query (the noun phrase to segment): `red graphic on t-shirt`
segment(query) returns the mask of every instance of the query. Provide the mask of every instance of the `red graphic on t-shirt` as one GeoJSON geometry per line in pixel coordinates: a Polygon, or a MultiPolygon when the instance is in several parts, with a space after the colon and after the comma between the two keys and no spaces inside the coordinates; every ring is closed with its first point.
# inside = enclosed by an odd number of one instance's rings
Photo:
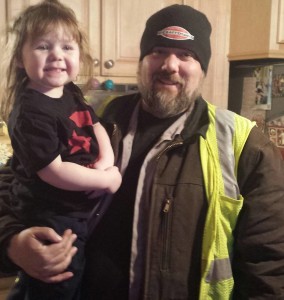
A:
{"type": "Polygon", "coordinates": [[[85,126],[92,126],[92,119],[89,111],[87,110],[85,111],[78,111],[73,113],[69,118],[75,123],[77,127],[81,128],[85,126]]]}
{"type": "MultiPolygon", "coordinates": [[[[75,153],[83,149],[88,153],[90,153],[90,147],[91,137],[87,137],[79,135],[78,136],[74,129],[71,137],[68,142],[71,148],[70,153],[71,154],[75,153]]],[[[78,128],[82,128],[86,126],[91,126],[93,125],[91,116],[89,110],[84,110],[86,111],[77,111],[72,114],[69,118],[75,123],[78,128]]]]}
{"type": "Polygon", "coordinates": [[[72,136],[69,140],[68,142],[71,147],[70,154],[72,154],[83,149],[88,153],[90,153],[90,147],[91,137],[78,136],[74,129],[72,136]]]}

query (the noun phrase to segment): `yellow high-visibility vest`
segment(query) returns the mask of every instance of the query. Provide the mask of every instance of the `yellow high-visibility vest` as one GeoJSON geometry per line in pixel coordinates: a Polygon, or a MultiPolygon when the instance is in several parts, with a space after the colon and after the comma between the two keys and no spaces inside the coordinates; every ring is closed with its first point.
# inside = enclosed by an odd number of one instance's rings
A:
{"type": "Polygon", "coordinates": [[[240,194],[237,182],[237,171],[239,159],[249,134],[255,123],[230,111],[217,108],[213,105],[208,103],[209,120],[210,120],[206,138],[200,137],[200,150],[202,167],[205,184],[206,194],[208,201],[208,210],[203,237],[202,254],[202,275],[200,289],[200,300],[227,300],[232,298],[232,294],[234,283],[232,273],[230,256],[232,255],[233,237],[233,231],[235,227],[238,216],[243,204],[243,198],[240,194]]]}

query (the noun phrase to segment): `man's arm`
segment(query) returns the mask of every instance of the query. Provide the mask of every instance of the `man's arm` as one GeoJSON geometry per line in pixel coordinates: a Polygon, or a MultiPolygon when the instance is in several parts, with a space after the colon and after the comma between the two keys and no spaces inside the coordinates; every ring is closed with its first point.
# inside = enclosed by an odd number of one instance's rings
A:
{"type": "Polygon", "coordinates": [[[0,272],[8,275],[13,274],[20,269],[24,269],[27,273],[36,278],[48,282],[58,282],[67,279],[73,275],[65,270],[78,249],[72,246],[76,237],[69,229],[64,233],[62,237],[56,234],[51,228],[40,227],[34,227],[27,229],[18,219],[10,206],[11,201],[10,197],[9,188],[15,179],[9,166],[0,169],[0,272]],[[46,245],[47,239],[51,245],[46,245]]]}
{"type": "Polygon", "coordinates": [[[9,240],[11,236],[19,232],[25,228],[23,224],[17,219],[13,211],[9,205],[11,200],[9,190],[11,184],[14,178],[10,166],[0,167],[0,272],[5,273],[13,273],[17,271],[18,267],[10,261],[8,257],[6,252],[9,240]]]}
{"type": "Polygon", "coordinates": [[[257,129],[253,129],[246,144],[239,163],[238,179],[242,194],[244,197],[244,205],[240,214],[235,233],[235,250],[233,256],[233,273],[235,282],[234,295],[234,299],[284,299],[284,183],[284,163],[277,148],[260,133],[257,129]]]}

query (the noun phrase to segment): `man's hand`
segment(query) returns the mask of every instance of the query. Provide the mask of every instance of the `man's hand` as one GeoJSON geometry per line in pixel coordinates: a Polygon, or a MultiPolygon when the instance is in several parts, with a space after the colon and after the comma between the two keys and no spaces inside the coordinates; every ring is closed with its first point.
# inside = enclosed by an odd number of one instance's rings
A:
{"type": "Polygon", "coordinates": [[[32,227],[27,229],[12,237],[8,250],[8,254],[11,260],[28,274],[33,277],[47,283],[55,283],[63,281],[73,276],[73,273],[65,271],[78,249],[72,245],[77,237],[71,230],[66,230],[61,238],[53,229],[46,227],[32,227]]]}

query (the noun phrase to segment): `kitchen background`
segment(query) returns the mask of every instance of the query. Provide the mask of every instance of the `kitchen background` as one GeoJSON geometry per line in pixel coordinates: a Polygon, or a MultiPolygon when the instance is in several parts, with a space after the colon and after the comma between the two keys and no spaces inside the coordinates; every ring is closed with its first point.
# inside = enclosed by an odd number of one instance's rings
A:
{"type": "MultiPolygon", "coordinates": [[[[115,96],[136,91],[136,73],[139,54],[139,43],[145,24],[146,19],[154,12],[168,5],[177,3],[190,5],[204,12],[212,24],[213,31],[211,37],[212,55],[207,76],[203,90],[203,98],[223,108],[229,108],[241,113],[247,99],[247,85],[251,86],[250,91],[251,98],[255,99],[257,88],[253,86],[257,82],[246,78],[253,78],[255,69],[260,65],[284,64],[284,0],[151,0],[60,0],[66,4],[72,7],[90,39],[93,57],[94,75],[85,98],[98,110],[115,96]]],[[[14,18],[24,7],[39,2],[39,0],[0,0],[0,28],[5,28],[6,24],[11,24],[14,18]]],[[[10,155],[11,151],[5,126],[0,121],[0,164],[10,155]]],[[[4,299],[13,278],[4,276],[0,281],[0,300],[4,299]]],[[[270,102],[270,110],[276,105],[278,111],[282,109],[284,115],[284,93],[278,95],[276,100],[270,102]]],[[[270,119],[273,114],[266,106],[263,122],[266,122],[267,114],[270,119]]],[[[77,84],[81,85],[85,83],[86,79],[82,73],[78,80],[77,84]]],[[[284,129],[279,129],[275,132],[282,133],[284,129]]],[[[278,70],[280,82],[282,72],[278,70]]]]}

